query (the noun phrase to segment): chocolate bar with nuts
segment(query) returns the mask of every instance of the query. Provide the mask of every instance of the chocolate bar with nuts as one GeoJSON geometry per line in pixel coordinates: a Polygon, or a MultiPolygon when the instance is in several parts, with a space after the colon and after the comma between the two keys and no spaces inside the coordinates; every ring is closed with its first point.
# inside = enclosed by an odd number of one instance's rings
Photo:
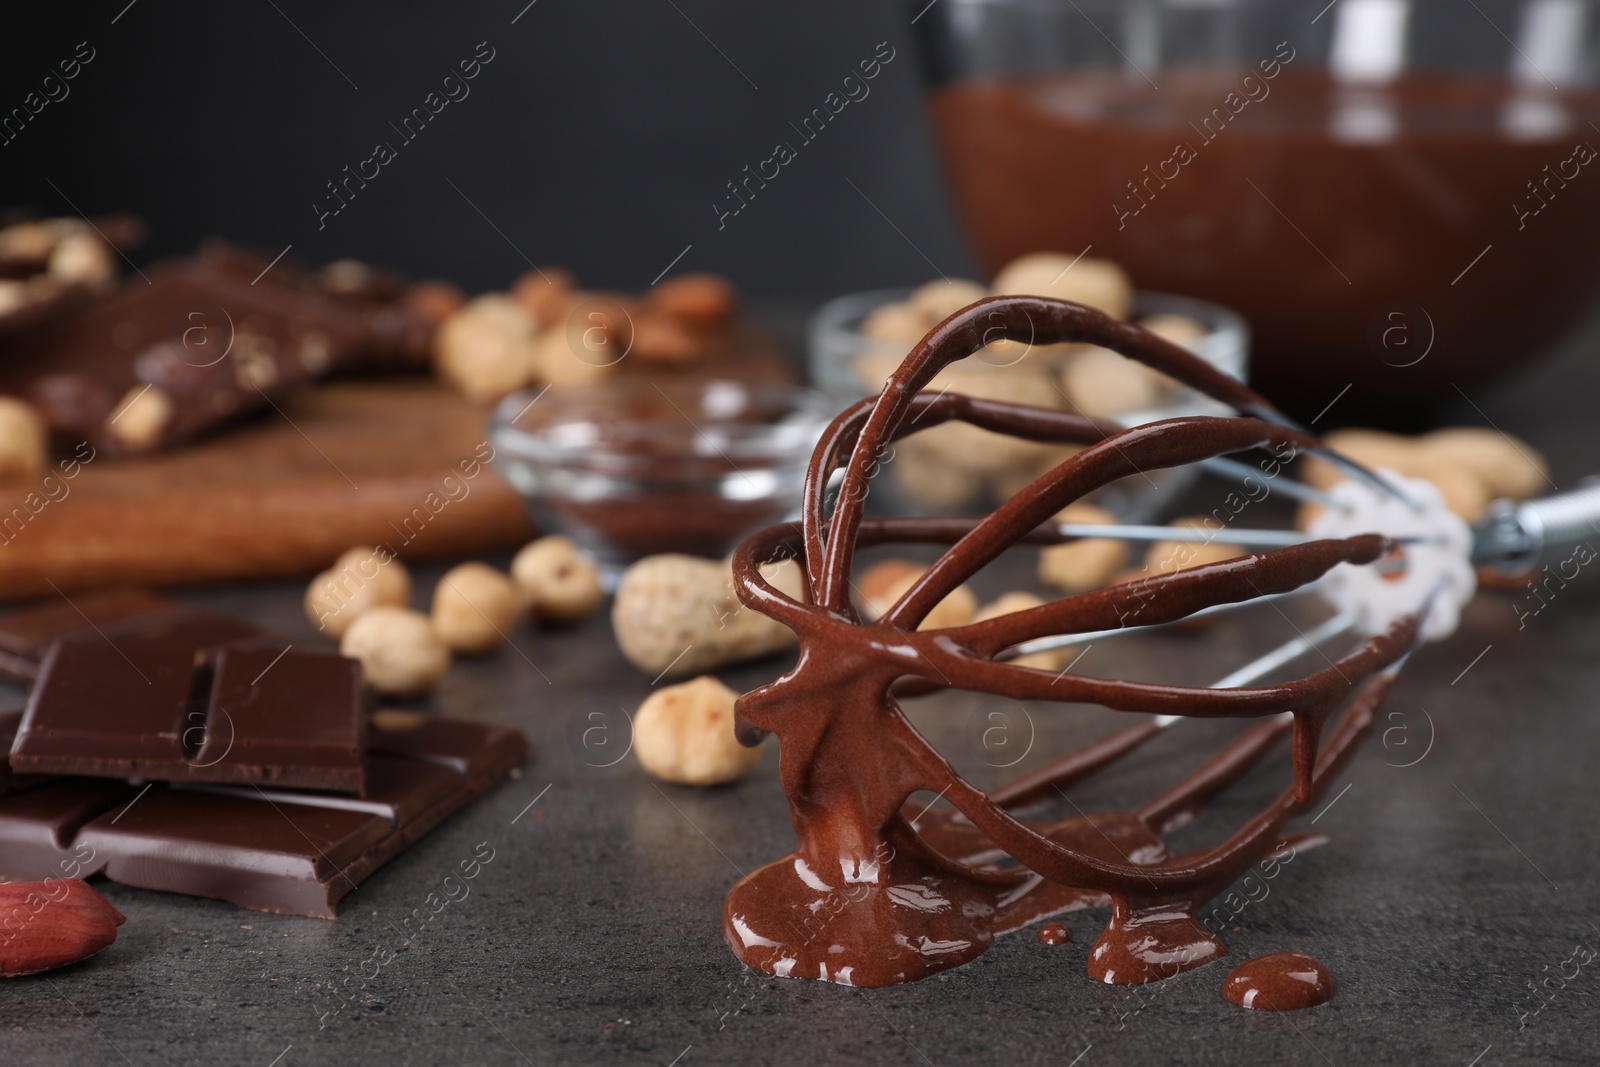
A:
{"type": "Polygon", "coordinates": [[[233,418],[269,407],[299,387],[345,365],[375,360],[408,366],[422,357],[430,328],[399,305],[336,297],[292,268],[225,245],[212,244],[195,257],[157,264],[77,315],[27,332],[0,348],[0,391],[28,397],[56,434],[115,454],[147,452],[197,437],[233,418]]]}
{"type": "Polygon", "coordinates": [[[62,779],[0,797],[0,877],[30,880],[52,876],[87,877],[97,873],[124,885],[215,898],[262,911],[335,919],[338,902],[376,870],[519,765],[529,755],[526,739],[513,728],[450,720],[431,720],[414,731],[375,721],[369,751],[369,796],[361,799],[322,793],[259,790],[253,787],[153,785],[144,792],[115,779],[62,779]],[[377,748],[405,755],[376,755],[377,748]]]}
{"type": "Polygon", "coordinates": [[[59,640],[46,654],[9,754],[12,772],[284,786],[362,794],[366,785],[362,741],[366,693],[358,662],[330,653],[306,652],[266,645],[224,647],[208,655],[186,643],[145,637],[118,639],[97,635],[59,640]]]}

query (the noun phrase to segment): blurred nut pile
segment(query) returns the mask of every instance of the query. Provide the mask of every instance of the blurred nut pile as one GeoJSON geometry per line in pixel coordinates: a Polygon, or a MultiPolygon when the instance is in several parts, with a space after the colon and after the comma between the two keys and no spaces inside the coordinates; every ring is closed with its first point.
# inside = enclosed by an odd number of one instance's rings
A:
{"type": "Polygon", "coordinates": [[[449,309],[447,292],[436,293],[435,312],[444,312],[434,343],[434,365],[441,378],[472,400],[486,403],[533,384],[570,385],[595,381],[619,372],[626,363],[652,368],[688,369],[702,362],[724,343],[738,306],[735,290],[726,280],[712,274],[688,274],[662,281],[641,295],[579,290],[569,272],[548,266],[526,274],[506,293],[487,293],[449,309]]]}
{"type": "MultiPolygon", "coordinates": [[[[980,398],[1028,404],[1099,417],[1115,418],[1158,408],[1177,401],[1186,391],[1173,380],[1107,349],[1079,344],[1033,345],[1001,339],[942,372],[926,390],[933,394],[947,389],[980,398]]],[[[1027,295],[1060,298],[1088,305],[1124,320],[1130,315],[1135,293],[1127,274],[1112,261],[1051,253],[1025,255],[1002,269],[989,286],[947,278],[922,285],[906,301],[879,306],[864,319],[858,331],[873,344],[853,365],[863,387],[876,393],[913,345],[943,318],[979,299],[994,295],[1027,295]]],[[[1075,446],[1033,443],[952,421],[896,442],[896,456],[889,468],[900,490],[929,509],[959,507],[985,496],[1004,499],[1078,450],[1075,446]]],[[[1198,321],[1179,315],[1158,315],[1138,320],[1138,324],[1175,343],[1191,347],[1208,332],[1198,321]]]]}
{"type": "MultiPolygon", "coordinates": [[[[1450,509],[1470,524],[1481,519],[1494,499],[1524,500],[1554,489],[1547,461],[1533,446],[1493,428],[1464,426],[1439,429],[1415,438],[1377,430],[1352,428],[1331,432],[1324,438],[1329,446],[1372,469],[1390,469],[1404,476],[1422,478],[1435,484],[1450,509]]],[[[1300,477],[1309,484],[1324,491],[1346,478],[1345,472],[1316,457],[1306,457],[1300,477]]],[[[1299,514],[1298,525],[1303,529],[1317,513],[1317,505],[1305,505],[1299,514]]]]}
{"type": "Polygon", "coordinates": [[[504,644],[519,615],[543,623],[575,623],[598,608],[603,596],[598,565],[565,536],[551,535],[527,544],[515,557],[509,576],[481,562],[464,562],[445,573],[435,588],[430,615],[411,609],[412,578],[402,562],[386,548],[360,547],[350,549],[310,583],[303,600],[306,614],[322,631],[340,642],[341,654],[360,660],[366,682],[378,693],[398,697],[418,696],[434,688],[447,672],[453,654],[486,654],[504,644]]]}

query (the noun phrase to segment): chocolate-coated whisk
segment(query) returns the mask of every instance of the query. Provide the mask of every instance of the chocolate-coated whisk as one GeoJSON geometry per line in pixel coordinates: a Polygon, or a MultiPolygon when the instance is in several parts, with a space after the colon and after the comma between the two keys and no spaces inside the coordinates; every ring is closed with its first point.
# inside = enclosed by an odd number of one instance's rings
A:
{"type": "Polygon", "coordinates": [[[809,466],[802,523],[769,528],[749,538],[734,555],[735,583],[742,602],[796,630],[800,659],[787,675],[740,698],[736,714],[742,738],[781,737],[781,777],[798,840],[794,853],[749,875],[731,890],[724,908],[724,935],[741,960],[775,974],[873,986],[908,981],[973,958],[999,934],[1072,907],[1112,905],[1111,921],[1088,958],[1092,976],[1130,984],[1169,976],[1221,956],[1227,949],[1193,918],[1208,899],[1293,838],[1283,824],[1310,806],[1365,734],[1400,666],[1422,639],[1447,633],[1472,586],[1473,537],[1426,483],[1393,479],[1336,454],[1245,386],[1169,342],[1089,308],[1044,298],[1002,297],[979,301],[935,326],[874,397],[844,411],[823,434],[809,466]],[[1224,456],[1258,448],[1318,454],[1354,476],[1325,493],[1302,487],[1291,492],[1324,506],[1310,533],[1236,529],[1193,536],[1260,549],[1235,559],[1159,574],[965,626],[920,631],[920,622],[950,591],[1014,544],[1051,545],[1081,537],[1174,540],[1189,534],[1167,527],[1068,525],[1053,520],[1062,507],[1109,482],[1149,469],[1197,463],[1236,477],[1242,466],[1224,456]],[[943,368],[1001,337],[1035,344],[1087,343],[1113,349],[1232,407],[1242,415],[1183,417],[1131,428],[1032,406],[921,392],[943,368]],[[1006,661],[1020,652],[1144,630],[1309,590],[1331,602],[1335,616],[1207,687],[1143,683],[1034,669],[1006,661]],[[897,697],[940,687],[979,691],[1016,699],[1089,703],[1151,716],[988,795],[963,780],[903,716],[897,697]],[[883,451],[894,439],[953,419],[1030,440],[1085,446],[984,517],[867,518],[863,502],[883,451]],[[1061,787],[1132,751],[1182,716],[1259,719],[1181,783],[1132,811],[1081,813],[1063,821],[1023,822],[1018,812],[1061,795],[1061,787]],[[1211,848],[1173,854],[1162,839],[1291,733],[1295,783],[1224,842],[1211,848]],[[864,624],[849,599],[849,576],[857,547],[893,541],[921,541],[951,546],[878,620],[864,624]],[[1346,632],[1361,638],[1354,649],[1303,677],[1261,686],[1259,681],[1346,632]],[[809,582],[809,603],[792,600],[762,578],[759,564],[799,556],[809,582]],[[912,812],[906,802],[920,790],[945,797],[954,810],[912,812]],[[1143,604],[1132,625],[1119,605],[1131,595],[1143,604]]]}

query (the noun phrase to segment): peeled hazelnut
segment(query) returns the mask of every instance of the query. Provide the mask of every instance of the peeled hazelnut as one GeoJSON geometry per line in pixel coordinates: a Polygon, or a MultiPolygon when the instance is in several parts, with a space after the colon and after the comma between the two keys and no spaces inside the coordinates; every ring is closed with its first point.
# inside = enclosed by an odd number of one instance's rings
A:
{"type": "Polygon", "coordinates": [[[1141,319],[1138,323],[1141,327],[1172,343],[1192,349],[1199,340],[1207,335],[1209,331],[1205,325],[1195,319],[1179,314],[1163,313],[1141,319]]]}
{"type": "MultiPolygon", "coordinates": [[[[1172,573],[1178,570],[1220,562],[1248,554],[1240,546],[1196,540],[1171,540],[1153,543],[1146,554],[1146,568],[1152,576],[1172,573]]],[[[1221,528],[1213,518],[1200,516],[1175,519],[1170,526],[1208,532],[1221,528]]]]}
{"type": "Polygon", "coordinates": [[[983,491],[982,475],[940,461],[939,457],[923,448],[910,446],[923,444],[913,438],[896,444],[899,453],[888,469],[896,487],[923,507],[939,509],[951,509],[965,506],[983,491]]]}
{"type": "Polygon", "coordinates": [[[45,469],[48,453],[48,439],[46,429],[37,412],[27,402],[11,397],[0,397],[0,481],[35,476],[45,469]]]}
{"type": "Polygon", "coordinates": [[[66,235],[56,246],[49,256],[47,267],[48,274],[64,281],[81,283],[95,287],[101,287],[113,281],[117,274],[117,263],[114,251],[95,233],[83,232],[66,235]]]}
{"type": "Polygon", "coordinates": [[[565,315],[569,297],[574,288],[574,279],[568,271],[554,267],[546,267],[522,275],[513,286],[512,295],[532,313],[537,328],[541,330],[560,323],[565,315]]]}
{"type": "Polygon", "coordinates": [[[379,606],[403,607],[408,603],[411,591],[411,578],[405,566],[386,549],[356,547],[342,554],[332,567],[315,577],[305,593],[304,606],[309,619],[332,638],[340,638],[360,615],[379,606]]]}
{"type": "Polygon", "coordinates": [[[680,275],[657,284],[648,294],[652,307],[693,330],[708,331],[727,321],[733,313],[737,302],[735,290],[727,280],[717,275],[706,273],[680,275]]]}
{"type": "Polygon", "coordinates": [[[696,362],[701,354],[701,347],[694,335],[678,320],[663,314],[643,314],[634,321],[632,344],[628,351],[630,356],[652,364],[681,367],[696,362]]]}
{"type": "MultiPolygon", "coordinates": [[[[1412,461],[1415,451],[1413,439],[1396,434],[1368,429],[1351,428],[1331,432],[1322,439],[1331,448],[1371,469],[1390,469],[1409,476],[1417,476],[1418,470],[1412,461]]],[[[1346,473],[1320,457],[1307,455],[1301,466],[1301,480],[1316,488],[1325,490],[1346,479],[1346,473]]]]}
{"type": "Polygon", "coordinates": [[[597,608],[604,596],[598,565],[567,536],[551,535],[530,543],[518,552],[511,565],[512,579],[523,604],[537,619],[561,622],[572,622],[584,618],[597,608]]]}
{"type": "Polygon", "coordinates": [[[909,343],[919,341],[926,331],[922,316],[906,303],[888,303],[880,306],[867,315],[860,325],[859,332],[864,336],[879,340],[909,343]]]}
{"type": "Polygon", "coordinates": [[[480,402],[496,400],[522,387],[533,377],[534,318],[521,303],[503,294],[488,294],[474,299],[444,321],[437,333],[434,344],[435,366],[441,376],[471,400],[480,402]]]}
{"type": "Polygon", "coordinates": [[[987,288],[973,281],[945,278],[926,283],[914,291],[908,299],[907,304],[929,327],[967,306],[990,295],[987,288]]]}
{"type": "MultiPolygon", "coordinates": [[[[855,587],[861,598],[863,615],[870,621],[875,621],[888,611],[928,569],[924,565],[901,559],[890,559],[874,564],[864,571],[855,587]]],[[[917,629],[922,630],[942,629],[964,625],[972,620],[978,606],[975,594],[965,585],[959,585],[930,610],[917,629]]]]}
{"type": "Polygon", "coordinates": [[[1126,272],[1113,261],[1053,253],[1036,253],[1019,257],[996,274],[992,288],[994,294],[1044,296],[1072,301],[1097,308],[1117,318],[1126,318],[1133,303],[1133,285],[1126,272]]]}
{"type": "Polygon", "coordinates": [[[425,280],[408,286],[401,298],[401,305],[413,315],[436,328],[466,305],[467,299],[465,293],[457,286],[450,282],[441,280],[425,280]]]}
{"type": "Polygon", "coordinates": [[[46,971],[85,959],[113,943],[125,917],[99,893],[82,880],[53,877],[42,881],[0,883],[0,913],[6,916],[6,935],[0,938],[0,977],[9,978],[46,971]]]}
{"type": "Polygon", "coordinates": [[[482,653],[492,650],[502,642],[515,619],[517,604],[511,581],[502,573],[484,564],[475,562],[458,565],[443,575],[435,589],[432,608],[432,622],[437,635],[453,652],[482,653]]]}
{"type": "Polygon", "coordinates": [[[380,693],[397,696],[417,695],[432,689],[444,676],[450,661],[450,651],[436,633],[427,615],[406,608],[379,606],[362,613],[346,630],[340,644],[340,654],[361,661],[365,681],[380,693]]]}
{"type": "Polygon", "coordinates": [[[132,387],[118,403],[112,415],[107,417],[106,431],[129,452],[149,451],[160,444],[174,413],[174,405],[170,396],[158,387],[152,385],[132,387]]]}
{"type": "Polygon", "coordinates": [[[1091,348],[1069,363],[1062,373],[1063,388],[1081,413],[1093,417],[1110,417],[1149,409],[1158,406],[1170,381],[1158,372],[1107,349],[1091,348]]]}
{"type": "Polygon", "coordinates": [[[10,279],[0,279],[0,316],[5,316],[23,307],[32,302],[29,287],[22,281],[10,279]]]}
{"type": "Polygon", "coordinates": [[[663,781],[684,785],[709,786],[734,782],[745,776],[760,761],[761,747],[747,748],[739,743],[734,732],[734,708],[739,695],[708,674],[652,693],[637,710],[633,724],[633,751],[648,774],[663,781]]]}
{"type": "MultiPolygon", "coordinates": [[[[1128,547],[1123,541],[1113,538],[1087,538],[1043,548],[1039,555],[1038,576],[1041,582],[1071,593],[1076,593],[1101,588],[1111,583],[1128,560],[1128,547]]],[[[1064,509],[1055,516],[1055,521],[1063,523],[1101,525],[1115,524],[1118,520],[1114,514],[1095,505],[1076,503],[1064,509]]]]}
{"type": "Polygon", "coordinates": [[[567,327],[557,324],[540,334],[536,344],[535,377],[552,385],[560,386],[585,384],[610,376],[619,358],[604,347],[609,341],[596,340],[580,335],[579,347],[584,351],[575,351],[567,327]]]}

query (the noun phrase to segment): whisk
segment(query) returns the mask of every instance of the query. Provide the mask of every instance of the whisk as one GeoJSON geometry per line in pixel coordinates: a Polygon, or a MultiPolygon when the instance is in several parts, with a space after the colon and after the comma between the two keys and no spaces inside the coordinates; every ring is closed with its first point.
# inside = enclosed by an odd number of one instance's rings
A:
{"type": "Polygon", "coordinates": [[[1480,566],[1507,577],[1536,570],[1600,528],[1600,487],[1521,505],[1501,504],[1475,532],[1449,512],[1429,483],[1371,470],[1333,451],[1253,391],[1170,342],[1090,308],[1058,300],[1011,296],[982,300],[943,320],[911,352],[878,394],[836,417],[816,447],[808,472],[802,521],[768,528],[745,540],[734,557],[735,583],[742,602],[794,629],[801,649],[794,669],[739,700],[736,725],[748,745],[772,731],[781,741],[781,780],[798,840],[794,852],[737,882],[724,903],[724,937],[745,964],[774,974],[865,986],[908,982],[974,958],[999,935],[1073,908],[1111,905],[1110,921],[1088,956],[1092,977],[1124,985],[1168,977],[1225,955],[1225,946],[1194,919],[1197,911],[1253,865],[1297,840],[1284,824],[1317,802],[1329,779],[1353,754],[1403,663],[1419,644],[1451,633],[1480,566]],[[1277,465],[1303,453],[1320,456],[1351,476],[1326,493],[1282,478],[1276,485],[1324,508],[1308,534],[1281,530],[1192,531],[1193,537],[1252,550],[1237,558],[1158,574],[975,624],[919,631],[926,614],[957,586],[1013,545],[1115,537],[1137,542],[1185,537],[1172,527],[1076,525],[1053,520],[1066,504],[1112,481],[1151,469],[1195,463],[1231,477],[1281,473],[1225,457],[1266,448],[1277,465]],[[1233,416],[1191,416],[1131,427],[1053,410],[923,390],[943,368],[1002,338],[1033,344],[1088,343],[1114,350],[1233,408],[1233,416]],[[1333,605],[1333,617],[1207,686],[1184,686],[1055,673],[1008,661],[1026,653],[1140,632],[1312,589],[1333,605]],[[1151,716],[989,794],[965,781],[904,716],[896,698],[939,689],[971,690],[1017,699],[1088,703],[1151,716]],[[864,499],[892,441],[951,420],[1026,439],[1085,446],[984,517],[867,518],[864,499]],[[1185,780],[1136,809],[1030,823],[1017,814],[1133,751],[1184,717],[1254,719],[1254,723],[1185,780]],[[1162,838],[1257,763],[1286,734],[1290,735],[1294,783],[1222,843],[1174,853],[1162,838]],[[879,619],[864,623],[848,596],[855,550],[889,542],[925,542],[950,546],[879,619]],[[809,604],[789,598],[762,578],[760,564],[801,558],[809,585],[809,604]],[[1325,668],[1269,685],[1260,681],[1341,636],[1354,645],[1325,668]],[[913,813],[906,802],[920,790],[947,798],[951,809],[913,813]]]}

